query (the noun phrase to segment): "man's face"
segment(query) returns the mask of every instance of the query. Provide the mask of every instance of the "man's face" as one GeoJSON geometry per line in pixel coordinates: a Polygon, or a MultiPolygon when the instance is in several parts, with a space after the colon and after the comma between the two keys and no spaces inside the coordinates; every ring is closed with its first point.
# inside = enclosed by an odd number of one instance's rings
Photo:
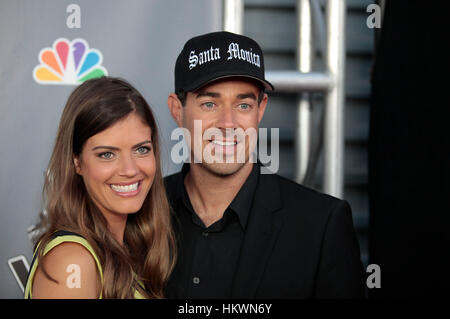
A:
{"type": "Polygon", "coordinates": [[[251,153],[256,145],[256,135],[259,124],[263,116],[267,102],[267,94],[258,105],[258,97],[261,89],[251,81],[237,78],[229,78],[216,81],[203,87],[196,91],[187,93],[185,106],[177,110],[181,113],[177,116],[172,113],[179,126],[186,128],[190,133],[191,141],[191,162],[197,162],[200,166],[217,175],[228,175],[236,173],[248,160],[251,153]]]}

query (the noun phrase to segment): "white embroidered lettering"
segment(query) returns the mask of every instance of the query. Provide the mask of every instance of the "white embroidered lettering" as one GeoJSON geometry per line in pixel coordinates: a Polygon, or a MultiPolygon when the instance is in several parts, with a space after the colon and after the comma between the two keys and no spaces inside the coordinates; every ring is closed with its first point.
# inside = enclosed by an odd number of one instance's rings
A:
{"type": "Polygon", "coordinates": [[[239,44],[235,43],[230,43],[227,51],[229,55],[228,56],[227,60],[230,60],[234,58],[237,59],[244,60],[251,64],[256,65],[254,66],[260,67],[260,57],[259,55],[252,52],[252,48],[249,50],[240,49],[239,44]]]}
{"type": "Polygon", "coordinates": [[[194,68],[194,66],[195,68],[198,62],[198,58],[196,54],[195,56],[195,51],[191,51],[189,57],[189,68],[190,70],[194,68]]]}
{"type": "Polygon", "coordinates": [[[191,51],[189,57],[189,69],[191,70],[197,66],[197,65],[201,65],[212,61],[220,59],[220,49],[218,48],[214,48],[211,46],[209,50],[206,50],[201,52],[197,55],[196,56],[195,51],[191,51]]]}

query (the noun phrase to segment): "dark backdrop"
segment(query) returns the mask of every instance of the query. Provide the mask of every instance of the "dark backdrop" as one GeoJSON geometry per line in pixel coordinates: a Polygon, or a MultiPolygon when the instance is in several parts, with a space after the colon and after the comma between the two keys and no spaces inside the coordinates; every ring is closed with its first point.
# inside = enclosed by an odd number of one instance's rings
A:
{"type": "Polygon", "coordinates": [[[438,5],[423,1],[391,1],[387,0],[384,18],[377,47],[373,72],[369,148],[369,191],[370,201],[369,244],[370,262],[381,266],[381,289],[371,289],[370,297],[381,298],[436,297],[449,297],[449,241],[447,216],[450,212],[450,196],[449,177],[450,155],[449,142],[450,118],[448,114],[450,89],[448,85],[448,34],[444,34],[446,23],[445,10],[438,5]]]}

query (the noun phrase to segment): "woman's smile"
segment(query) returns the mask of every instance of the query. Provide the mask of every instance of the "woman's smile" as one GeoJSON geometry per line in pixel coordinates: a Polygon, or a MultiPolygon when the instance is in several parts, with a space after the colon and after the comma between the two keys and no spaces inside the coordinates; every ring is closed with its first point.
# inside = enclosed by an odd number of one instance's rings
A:
{"type": "Polygon", "coordinates": [[[114,191],[113,192],[120,196],[130,197],[136,195],[140,192],[141,188],[141,181],[137,181],[137,182],[128,183],[114,184],[110,184],[110,188],[114,191]]]}

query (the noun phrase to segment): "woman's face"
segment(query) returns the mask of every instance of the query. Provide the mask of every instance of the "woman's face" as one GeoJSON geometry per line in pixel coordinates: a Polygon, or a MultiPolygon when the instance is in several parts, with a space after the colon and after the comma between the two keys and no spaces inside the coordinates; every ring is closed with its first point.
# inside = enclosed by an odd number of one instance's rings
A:
{"type": "Polygon", "coordinates": [[[151,128],[140,119],[134,112],[107,129],[89,138],[84,145],[80,156],[74,159],[77,173],[82,176],[88,193],[107,220],[111,221],[115,217],[124,217],[128,214],[137,212],[141,207],[152,185],[156,168],[155,156],[151,139],[151,128]]]}

